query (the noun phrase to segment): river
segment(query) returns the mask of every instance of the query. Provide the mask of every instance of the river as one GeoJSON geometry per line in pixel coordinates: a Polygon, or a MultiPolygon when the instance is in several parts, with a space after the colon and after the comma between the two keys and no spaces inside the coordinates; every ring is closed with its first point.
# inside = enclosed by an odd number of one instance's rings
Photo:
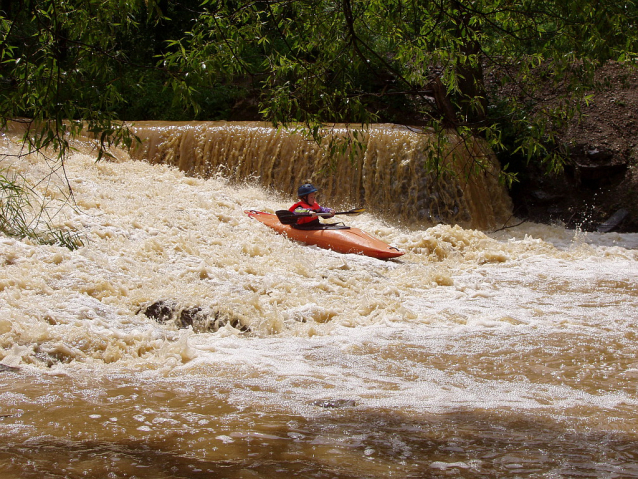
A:
{"type": "MultiPolygon", "coordinates": [[[[0,236],[0,476],[4,478],[278,478],[288,476],[309,478],[536,477],[638,477],[638,324],[638,234],[590,233],[527,223],[511,228],[478,229],[442,224],[428,227],[395,222],[387,215],[369,213],[341,219],[407,252],[403,257],[387,261],[329,251],[290,241],[248,217],[243,210],[275,211],[291,205],[294,197],[252,181],[215,175],[207,179],[190,176],[174,167],[133,160],[122,153],[119,160],[96,162],[94,153],[78,151],[67,160],[64,172],[74,192],[75,205],[62,206],[53,223],[82,234],[86,245],[74,251],[0,236]],[[183,328],[175,318],[161,323],[143,313],[159,302],[177,312],[197,312],[193,326],[183,328]]],[[[44,177],[49,167],[36,156],[18,161],[4,157],[2,164],[34,183],[44,177]]],[[[52,207],[63,199],[61,173],[36,187],[52,207]]],[[[15,139],[2,137],[3,153],[18,151],[15,139]]]]}

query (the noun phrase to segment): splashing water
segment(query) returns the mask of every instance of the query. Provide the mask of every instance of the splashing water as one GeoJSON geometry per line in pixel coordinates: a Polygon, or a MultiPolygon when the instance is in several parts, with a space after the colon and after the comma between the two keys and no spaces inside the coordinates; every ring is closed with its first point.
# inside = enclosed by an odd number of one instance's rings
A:
{"type": "Polygon", "coordinates": [[[186,122],[180,123],[142,122],[135,125],[136,134],[145,140],[142,147],[135,152],[135,157],[157,163],[173,165],[189,174],[207,178],[221,173],[228,178],[241,179],[254,178],[263,186],[285,194],[293,194],[300,184],[310,181],[320,186],[322,201],[365,207],[396,221],[401,220],[410,225],[421,224],[449,223],[484,229],[503,225],[511,216],[511,200],[498,179],[499,171],[496,158],[477,142],[469,143],[453,136],[438,137],[432,132],[394,125],[372,125],[365,131],[349,129],[342,125],[336,125],[325,132],[326,140],[321,147],[301,134],[277,129],[265,123],[237,122],[186,122]],[[331,154],[325,143],[334,138],[352,140],[364,148],[352,158],[331,154]]]}

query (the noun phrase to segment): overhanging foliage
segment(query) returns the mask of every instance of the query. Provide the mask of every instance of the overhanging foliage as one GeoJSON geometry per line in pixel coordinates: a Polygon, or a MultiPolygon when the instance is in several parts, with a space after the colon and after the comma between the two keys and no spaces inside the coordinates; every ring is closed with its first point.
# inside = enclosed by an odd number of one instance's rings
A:
{"type": "Polygon", "coordinates": [[[99,139],[101,156],[110,143],[129,145],[134,140],[123,120],[150,119],[227,119],[235,100],[258,93],[262,117],[283,126],[300,122],[319,140],[320,126],[333,122],[363,125],[378,121],[418,124],[484,138],[494,150],[544,163],[549,171],[560,170],[563,160],[557,139],[558,131],[580,110],[595,67],[606,61],[635,62],[638,49],[637,0],[619,2],[579,0],[284,0],[125,1],[11,0],[3,3],[0,15],[0,121],[24,118],[32,128],[25,137],[34,150],[52,146],[61,159],[69,147],[68,137],[89,130],[99,139]]]}

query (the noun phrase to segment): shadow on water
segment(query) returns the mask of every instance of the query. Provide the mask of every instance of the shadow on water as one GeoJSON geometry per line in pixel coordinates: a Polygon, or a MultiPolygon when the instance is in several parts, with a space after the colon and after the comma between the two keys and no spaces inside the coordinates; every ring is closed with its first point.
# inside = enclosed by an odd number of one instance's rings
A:
{"type": "Polygon", "coordinates": [[[218,451],[217,459],[211,461],[209,451],[202,451],[195,441],[188,444],[192,452],[178,453],[180,437],[175,435],[158,440],[100,441],[69,441],[43,436],[16,443],[5,437],[0,448],[0,476],[7,478],[151,477],[156,478],[278,478],[288,476],[311,478],[366,478],[399,477],[403,478],[440,477],[474,478],[481,477],[588,477],[625,478],[638,477],[638,443],[632,434],[576,430],[559,422],[526,417],[517,412],[466,411],[430,416],[418,421],[392,411],[364,411],[350,407],[326,408],[322,415],[311,420],[300,417],[271,415],[261,418],[273,427],[267,427],[268,434],[253,433],[242,436],[226,449],[218,451]]]}

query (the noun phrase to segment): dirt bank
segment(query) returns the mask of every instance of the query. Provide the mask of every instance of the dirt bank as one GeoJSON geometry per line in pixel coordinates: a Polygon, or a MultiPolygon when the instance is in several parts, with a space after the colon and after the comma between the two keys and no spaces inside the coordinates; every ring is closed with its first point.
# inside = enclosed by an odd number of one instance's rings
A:
{"type": "Polygon", "coordinates": [[[579,227],[585,230],[609,229],[615,231],[638,232],[638,71],[618,64],[609,64],[597,74],[597,88],[589,92],[593,96],[588,105],[583,106],[583,119],[573,121],[561,135],[561,141],[569,150],[569,160],[563,174],[548,178],[537,168],[532,167],[521,177],[521,181],[511,191],[517,217],[544,223],[560,222],[569,227],[579,227]]]}

